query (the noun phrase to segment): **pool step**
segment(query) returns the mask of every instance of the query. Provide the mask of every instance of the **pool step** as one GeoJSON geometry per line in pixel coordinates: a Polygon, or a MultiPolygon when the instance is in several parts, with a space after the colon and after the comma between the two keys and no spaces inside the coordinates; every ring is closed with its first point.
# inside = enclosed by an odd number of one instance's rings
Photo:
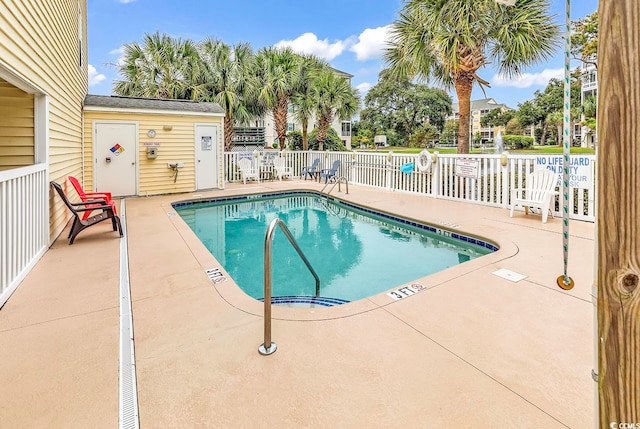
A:
{"type": "MultiPolygon", "coordinates": [[[[306,296],[277,296],[271,298],[271,303],[277,305],[292,305],[292,306],[304,304],[313,305],[318,305],[322,306],[327,307],[344,304],[351,301],[337,298],[326,297],[306,296]]],[[[264,299],[260,297],[259,301],[264,301],[264,299]]]]}

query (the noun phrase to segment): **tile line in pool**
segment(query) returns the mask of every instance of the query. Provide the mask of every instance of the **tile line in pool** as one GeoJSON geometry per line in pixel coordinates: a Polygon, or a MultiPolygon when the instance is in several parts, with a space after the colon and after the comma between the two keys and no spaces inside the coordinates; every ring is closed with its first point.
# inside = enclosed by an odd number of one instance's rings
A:
{"type": "MultiPolygon", "coordinates": [[[[324,197],[313,193],[296,191],[261,195],[224,197],[215,200],[178,202],[171,205],[245,293],[257,299],[263,298],[264,236],[270,221],[277,216],[283,220],[320,277],[322,298],[352,301],[374,295],[411,281],[495,251],[497,247],[488,241],[359,206],[349,202],[324,197]]],[[[315,281],[282,233],[277,231],[274,235],[272,254],[272,297],[308,296],[315,295],[315,281]]]]}

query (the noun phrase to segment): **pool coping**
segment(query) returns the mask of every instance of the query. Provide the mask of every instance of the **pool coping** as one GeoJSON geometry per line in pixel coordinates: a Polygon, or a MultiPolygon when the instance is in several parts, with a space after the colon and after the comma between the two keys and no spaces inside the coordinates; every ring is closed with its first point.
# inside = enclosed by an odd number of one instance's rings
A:
{"type": "MultiPolygon", "coordinates": [[[[489,239],[462,228],[451,229],[437,226],[426,220],[392,213],[370,204],[353,203],[333,195],[329,197],[345,204],[365,209],[393,220],[404,218],[411,225],[424,225],[427,230],[433,232],[447,232],[451,235],[462,236],[489,244],[498,249],[490,253],[426,276],[391,287],[377,294],[344,304],[319,308],[307,308],[272,305],[272,318],[276,320],[307,321],[315,321],[328,320],[354,316],[398,303],[411,297],[398,300],[391,298],[388,293],[417,283],[423,287],[420,293],[428,293],[430,289],[441,286],[453,279],[494,264],[518,253],[518,248],[515,243],[503,237],[496,239],[489,239]]],[[[249,296],[241,289],[221,264],[209,251],[177,212],[175,207],[182,207],[209,202],[240,201],[257,196],[280,196],[288,194],[311,194],[323,196],[319,191],[302,186],[298,188],[272,192],[251,192],[251,190],[233,189],[234,193],[214,198],[210,197],[197,197],[163,203],[162,207],[170,218],[171,222],[205,271],[213,269],[220,271],[222,279],[211,283],[219,296],[232,306],[244,312],[257,316],[263,316],[264,303],[249,296]]]]}

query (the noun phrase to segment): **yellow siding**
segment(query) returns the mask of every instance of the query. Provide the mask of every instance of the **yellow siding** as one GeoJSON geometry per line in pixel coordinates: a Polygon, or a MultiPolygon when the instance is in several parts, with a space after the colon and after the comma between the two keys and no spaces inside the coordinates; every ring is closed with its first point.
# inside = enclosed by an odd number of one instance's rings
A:
{"type": "Polygon", "coordinates": [[[34,96],[17,88],[0,77],[0,170],[15,168],[34,164],[34,96]]]}
{"type": "MultiPolygon", "coordinates": [[[[86,111],[84,125],[85,138],[84,177],[84,188],[93,190],[94,165],[93,152],[93,123],[98,122],[107,122],[111,121],[135,123],[139,124],[138,147],[138,183],[139,195],[143,196],[194,191],[196,187],[195,174],[195,123],[213,124],[218,126],[218,148],[222,148],[222,118],[209,116],[158,114],[124,113],[86,111]],[[158,157],[154,159],[147,159],[147,149],[144,142],[159,142],[158,157]],[[184,162],[184,167],[180,168],[177,180],[173,182],[173,172],[166,164],[175,162],[184,162]],[[157,134],[154,138],[148,138],[147,131],[151,129],[155,130],[157,134]],[[173,128],[168,132],[162,128],[167,124],[173,128]]],[[[219,183],[222,183],[222,167],[219,167],[219,183]]]]}
{"type": "MultiPolygon", "coordinates": [[[[82,102],[88,90],[86,27],[86,0],[59,0],[53,1],[31,0],[0,0],[0,60],[18,74],[21,79],[42,90],[47,95],[49,112],[49,138],[48,142],[49,152],[50,179],[62,183],[68,174],[79,174],[81,170],[81,146],[82,102]],[[82,23],[82,66],[80,60],[78,33],[78,3],[81,9],[82,23]]],[[[51,238],[55,238],[64,226],[69,216],[59,199],[50,192],[51,224],[51,238]]],[[[33,152],[20,155],[20,162],[33,163],[33,152]]],[[[4,112],[0,105],[0,124],[6,123],[4,112]]]]}

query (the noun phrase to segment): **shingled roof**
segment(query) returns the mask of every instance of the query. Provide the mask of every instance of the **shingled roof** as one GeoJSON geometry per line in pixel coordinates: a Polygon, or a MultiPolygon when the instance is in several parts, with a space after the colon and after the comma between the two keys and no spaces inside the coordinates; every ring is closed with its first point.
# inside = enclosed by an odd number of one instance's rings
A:
{"type": "Polygon", "coordinates": [[[140,98],[132,97],[114,96],[92,95],[90,94],[85,96],[84,106],[111,108],[120,109],[139,109],[165,111],[180,112],[212,113],[217,114],[225,114],[224,110],[219,104],[210,102],[198,102],[187,100],[161,99],[140,98]]]}
{"type": "MultiPolygon", "coordinates": [[[[471,100],[471,110],[492,110],[498,108],[504,108],[508,110],[515,110],[504,104],[498,103],[492,98],[484,98],[486,99],[471,100]]],[[[452,109],[453,113],[459,113],[459,103],[452,103],[452,109]]]]}

